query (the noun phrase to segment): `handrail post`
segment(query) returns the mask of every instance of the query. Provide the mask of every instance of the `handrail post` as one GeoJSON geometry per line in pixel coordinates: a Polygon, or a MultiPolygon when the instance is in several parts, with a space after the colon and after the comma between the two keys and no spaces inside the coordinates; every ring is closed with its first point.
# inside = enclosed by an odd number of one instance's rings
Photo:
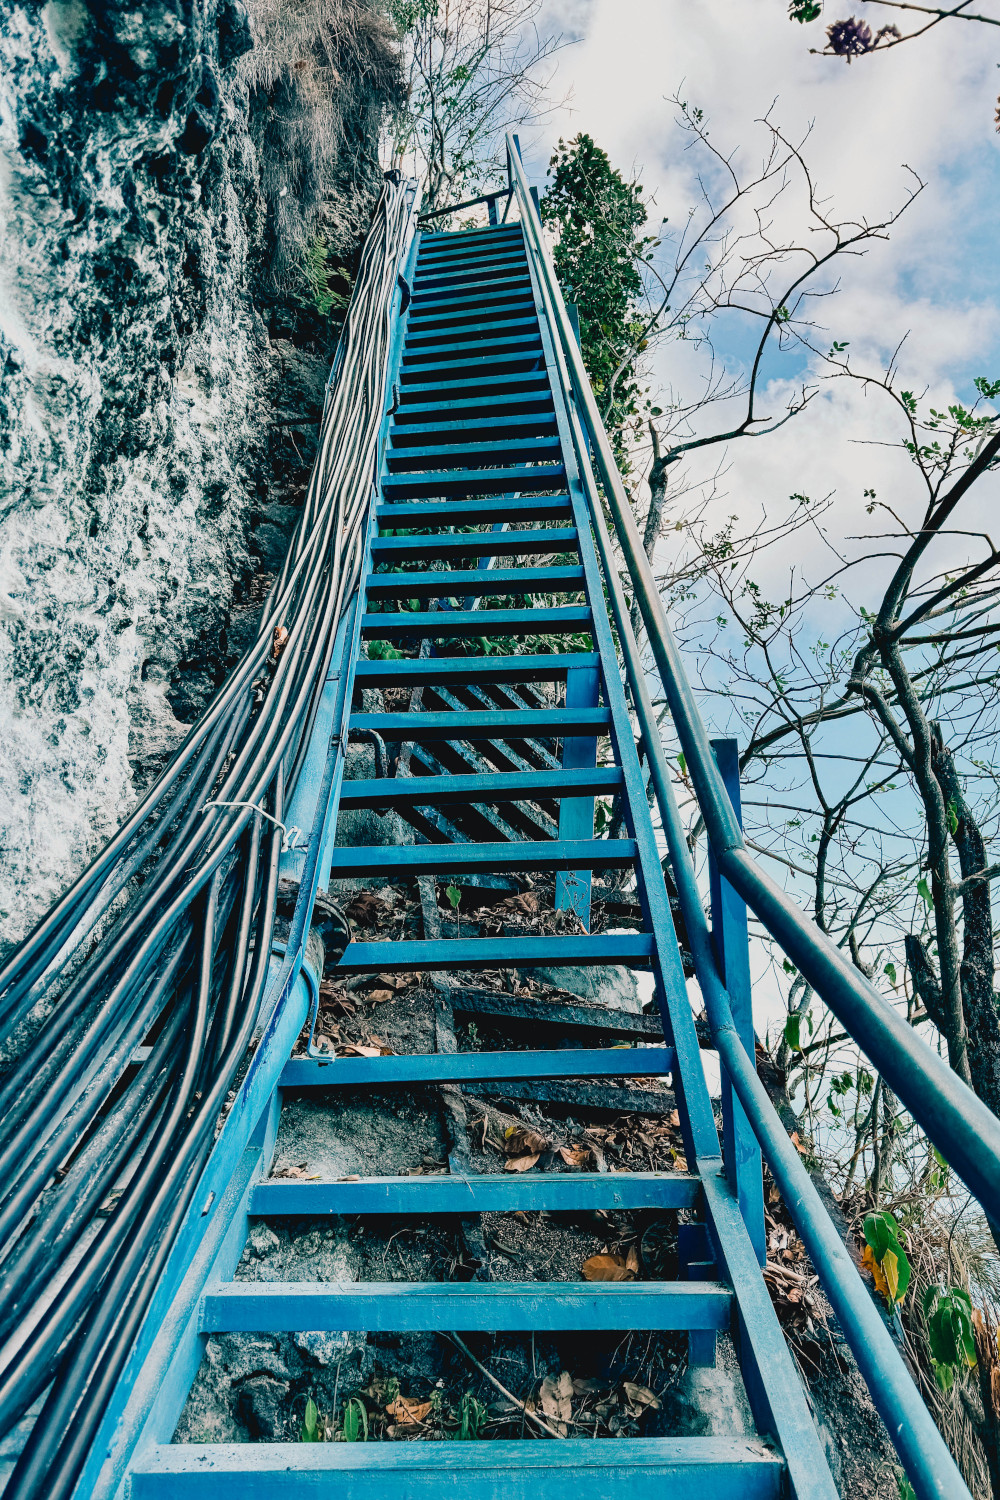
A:
{"type": "MultiPolygon", "coordinates": [[[[755,1058],[755,1035],[753,1022],[747,911],[746,905],[728,881],[721,876],[710,845],[709,858],[712,934],[724,987],[728,993],[735,1026],[749,1059],[755,1058]]],[[[766,1264],[766,1237],[764,1219],[761,1149],[720,1057],[724,1158],[728,1180],[737,1197],[747,1231],[761,1267],[766,1264]]],[[[742,828],[738,748],[735,738],[712,739],[711,746],[736,817],[742,828]]]]}

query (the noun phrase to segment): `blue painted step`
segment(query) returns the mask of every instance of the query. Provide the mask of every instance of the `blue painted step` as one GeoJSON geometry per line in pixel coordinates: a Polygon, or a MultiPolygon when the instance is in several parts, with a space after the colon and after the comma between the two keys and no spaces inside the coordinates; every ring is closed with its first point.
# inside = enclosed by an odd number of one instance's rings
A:
{"type": "Polygon", "coordinates": [[[461,527],[489,524],[499,522],[522,523],[526,521],[546,521],[557,522],[572,518],[572,509],[568,496],[546,497],[525,497],[503,496],[455,505],[429,501],[409,504],[401,501],[376,505],[376,518],[383,529],[438,526],[461,527]]]}
{"type": "Polygon", "coordinates": [[[400,1084],[503,1082],[524,1079],[648,1077],[671,1074],[676,1060],[673,1048],[645,1046],[641,1048],[608,1047],[604,1048],[410,1055],[375,1057],[307,1058],[291,1059],[281,1077],[282,1087],[381,1087],[400,1084]]]}
{"type": "Polygon", "coordinates": [[[456,597],[578,593],[584,589],[584,568],[576,566],[555,566],[546,568],[484,569],[431,572],[389,572],[370,575],[365,591],[369,600],[408,599],[414,598],[433,599],[456,597]]]}
{"type": "Polygon", "coordinates": [[[634,840],[581,839],[562,842],[518,842],[503,844],[469,844],[341,847],[332,851],[330,874],[332,879],[361,878],[376,872],[387,879],[425,873],[469,874],[487,870],[500,873],[524,870],[555,870],[629,867],[637,857],[634,840]]]}
{"type": "Polygon", "coordinates": [[[556,431],[556,421],[554,411],[550,409],[517,416],[481,416],[469,419],[406,423],[394,426],[391,436],[390,458],[398,452],[416,447],[435,451],[447,445],[462,441],[471,443],[504,441],[543,436],[556,431]]]}
{"type": "Polygon", "coordinates": [[[552,770],[535,772],[487,773],[476,775],[442,775],[345,782],[340,801],[341,811],[367,806],[399,806],[424,803],[439,806],[481,801],[493,803],[523,799],[547,799],[580,796],[611,795],[622,786],[622,773],[617,767],[579,770],[552,770]]]}
{"type": "Polygon", "coordinates": [[[480,309],[473,310],[472,314],[465,310],[446,312],[432,310],[421,310],[411,315],[407,332],[421,334],[434,328],[463,330],[470,326],[470,317],[490,323],[534,315],[534,300],[528,296],[513,297],[497,294],[492,298],[486,300],[480,309]]]}
{"type": "Polygon", "coordinates": [[[545,635],[589,632],[592,622],[590,610],[584,606],[565,606],[551,609],[521,610],[494,609],[473,611],[411,612],[388,614],[369,613],[362,617],[362,634],[365,639],[404,640],[408,638],[424,639],[475,638],[506,636],[545,635]]]}
{"type": "Polygon", "coordinates": [[[268,1180],[253,1187],[249,1205],[250,1214],[264,1218],[356,1214],[408,1214],[522,1212],[544,1208],[550,1212],[578,1212],[587,1210],[694,1209],[702,1203],[702,1186],[697,1176],[680,1172],[616,1174],[612,1173],[556,1172],[539,1174],[437,1175],[394,1177],[347,1177],[332,1181],[268,1180]]]}
{"type": "Polygon", "coordinates": [[[635,1282],[630,1284],[522,1283],[405,1283],[296,1282],[288,1283],[234,1281],[213,1289],[203,1300],[200,1324],[202,1332],[365,1331],[423,1331],[448,1327],[457,1331],[659,1330],[663,1331],[722,1330],[729,1326],[733,1294],[725,1285],[709,1282],[635,1282]]]}
{"type": "Polygon", "coordinates": [[[477,336],[491,341],[501,334],[509,338],[529,334],[539,337],[539,327],[536,316],[511,315],[498,312],[492,317],[471,322],[467,319],[453,326],[439,327],[436,320],[429,320],[431,327],[421,319],[419,323],[412,321],[408,329],[406,345],[408,355],[416,352],[428,345],[443,346],[454,340],[459,343],[468,342],[473,346],[477,336]]]}
{"type": "Polygon", "coordinates": [[[395,713],[358,713],[351,716],[351,729],[373,730],[385,739],[430,741],[444,739],[521,738],[534,735],[553,736],[573,735],[588,737],[608,732],[611,722],[610,710],[603,708],[542,709],[537,710],[395,713]]]}
{"type": "Polygon", "coordinates": [[[519,334],[513,332],[463,341],[436,340],[423,347],[412,349],[404,355],[401,365],[401,379],[405,379],[416,370],[421,371],[425,365],[441,368],[450,365],[461,365],[471,357],[493,361],[510,353],[529,351],[535,356],[541,348],[541,337],[535,325],[530,332],[519,334]]]}
{"type": "Polygon", "coordinates": [[[526,493],[563,488],[565,484],[565,468],[560,462],[521,468],[509,467],[481,470],[463,470],[419,472],[384,478],[382,487],[385,498],[411,499],[425,494],[429,498],[450,496],[457,498],[501,493],[507,491],[526,493]]]}
{"type": "MultiPolygon", "coordinates": [[[[380,942],[350,942],[337,968],[345,976],[368,973],[408,973],[435,970],[443,972],[467,969],[473,971],[510,967],[579,967],[615,964],[641,968],[653,957],[654,943],[651,935],[627,933],[590,936],[553,936],[380,942]]],[[[449,869],[450,850],[457,846],[437,846],[439,868],[449,869]]]]}
{"type": "Polygon", "coordinates": [[[391,449],[387,455],[387,468],[392,473],[404,473],[410,469],[421,470],[433,465],[443,468],[484,465],[510,464],[556,458],[562,453],[558,436],[531,436],[513,439],[475,441],[467,439],[453,443],[444,443],[391,449]]]}
{"type": "Polygon", "coordinates": [[[487,547],[489,556],[521,556],[541,552],[556,553],[578,549],[578,533],[574,527],[511,531],[486,536],[453,534],[432,536],[380,537],[373,540],[371,547],[372,560],[376,564],[394,564],[405,561],[481,555],[487,547]]]}
{"type": "Polygon", "coordinates": [[[465,1443],[293,1444],[159,1445],[134,1466],[130,1500],[316,1500],[325,1495],[340,1500],[537,1500],[679,1500],[780,1500],[785,1466],[775,1454],[754,1440],[710,1438],[569,1439],[533,1442],[499,1441],[465,1443]]]}

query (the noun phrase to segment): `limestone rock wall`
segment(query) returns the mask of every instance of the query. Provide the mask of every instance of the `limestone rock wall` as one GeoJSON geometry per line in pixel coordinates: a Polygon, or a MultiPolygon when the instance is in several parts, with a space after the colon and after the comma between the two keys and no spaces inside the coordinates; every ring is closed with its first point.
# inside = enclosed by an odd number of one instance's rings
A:
{"type": "Polygon", "coordinates": [[[235,660],[294,522],[334,327],[308,305],[311,287],[294,279],[304,246],[288,242],[283,203],[302,187],[310,118],[339,90],[347,103],[310,157],[305,208],[294,222],[300,235],[336,225],[331,264],[349,263],[378,185],[377,126],[391,100],[394,43],[372,0],[318,0],[282,52],[271,45],[282,3],[250,16],[238,0],[155,0],[139,8],[116,0],[53,0],[0,7],[0,949],[24,933],[114,829],[235,660]],[[333,60],[316,17],[363,15],[333,60]],[[277,125],[293,114],[298,132],[293,145],[277,125]],[[250,64],[261,49],[273,59],[265,76],[250,64]],[[309,98],[294,93],[299,74],[312,81],[309,98]]]}

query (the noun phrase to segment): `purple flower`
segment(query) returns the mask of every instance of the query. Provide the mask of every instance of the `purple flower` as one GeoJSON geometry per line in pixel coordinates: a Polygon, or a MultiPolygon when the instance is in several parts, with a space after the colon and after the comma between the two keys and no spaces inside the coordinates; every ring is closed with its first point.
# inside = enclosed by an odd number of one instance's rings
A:
{"type": "Polygon", "coordinates": [[[862,55],[872,50],[874,41],[871,30],[865,21],[852,18],[834,23],[827,28],[828,46],[834,55],[846,57],[849,62],[852,56],[862,55]]]}

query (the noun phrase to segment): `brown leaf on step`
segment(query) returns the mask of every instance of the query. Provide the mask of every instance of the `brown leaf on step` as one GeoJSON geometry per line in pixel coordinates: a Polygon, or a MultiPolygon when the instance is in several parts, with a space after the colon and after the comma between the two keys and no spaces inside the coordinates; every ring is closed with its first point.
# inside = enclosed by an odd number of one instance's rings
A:
{"type": "Polygon", "coordinates": [[[680,1127],[680,1118],[678,1110],[674,1109],[668,1117],[668,1123],[675,1127],[680,1127]]]}
{"type": "Polygon", "coordinates": [[[634,1244],[629,1249],[626,1259],[626,1268],[637,1275],[640,1268],[639,1261],[638,1246],[634,1244]]]}
{"type": "Polygon", "coordinates": [[[280,1178],[302,1180],[318,1180],[320,1173],[309,1173],[305,1162],[299,1164],[280,1168],[271,1175],[275,1178],[280,1178]]]}
{"type": "Polygon", "coordinates": [[[572,1420],[573,1380],[568,1371],[563,1371],[557,1376],[547,1376],[541,1383],[539,1391],[539,1400],[543,1414],[555,1422],[566,1423],[572,1420]]]}
{"type": "Polygon", "coordinates": [[[431,1410],[431,1401],[420,1402],[398,1395],[394,1401],[385,1407],[386,1414],[394,1420],[398,1425],[413,1425],[424,1421],[431,1410]]]}
{"type": "Polygon", "coordinates": [[[353,898],[346,908],[346,914],[351,921],[363,927],[373,927],[389,915],[389,906],[379,895],[371,891],[359,891],[353,898]]]}
{"type": "Polygon", "coordinates": [[[558,1153],[567,1165],[578,1168],[584,1168],[588,1163],[592,1154],[589,1147],[583,1146],[574,1146],[570,1147],[560,1147],[558,1153]]]}
{"type": "Polygon", "coordinates": [[[538,1133],[526,1127],[510,1126],[505,1131],[505,1140],[504,1149],[508,1155],[517,1157],[533,1153],[537,1155],[550,1149],[550,1142],[538,1133]]]}
{"type": "Polygon", "coordinates": [[[626,1281],[634,1279],[634,1271],[630,1269],[624,1257],[605,1253],[592,1256],[582,1264],[582,1274],[587,1281],[626,1281]]]}
{"type": "Polygon", "coordinates": [[[536,1165],[540,1156],[540,1152],[509,1159],[505,1164],[505,1171],[519,1173],[526,1172],[536,1165]]]}
{"type": "Polygon", "coordinates": [[[383,1048],[375,1046],[369,1046],[352,1043],[347,1043],[342,1050],[342,1055],[349,1056],[355,1056],[371,1058],[384,1055],[383,1048]]]}
{"type": "Polygon", "coordinates": [[[387,989],[378,988],[367,992],[365,999],[374,1004],[379,1004],[389,1002],[393,997],[393,992],[387,989]]]}
{"type": "Polygon", "coordinates": [[[672,1169],[676,1171],[687,1171],[688,1165],[685,1157],[681,1155],[677,1155],[672,1162],[672,1169]]]}
{"type": "Polygon", "coordinates": [[[652,1390],[647,1387],[626,1381],[623,1385],[623,1390],[630,1404],[635,1408],[649,1407],[654,1410],[660,1410],[661,1402],[652,1390]]]}

